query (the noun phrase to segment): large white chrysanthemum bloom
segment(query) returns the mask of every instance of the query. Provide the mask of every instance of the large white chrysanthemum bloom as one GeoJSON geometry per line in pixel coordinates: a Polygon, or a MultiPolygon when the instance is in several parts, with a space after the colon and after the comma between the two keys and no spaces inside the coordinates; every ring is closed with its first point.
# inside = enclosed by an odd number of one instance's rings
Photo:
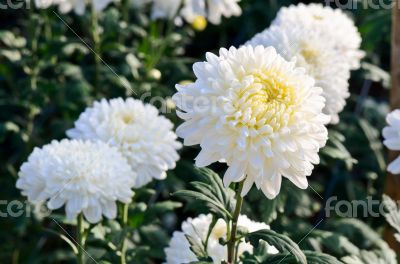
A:
{"type": "MultiPolygon", "coordinates": [[[[400,150],[400,110],[398,109],[397,109],[387,115],[386,120],[386,121],[388,125],[383,130],[383,134],[384,140],[383,142],[386,147],[391,150],[398,151],[400,150]]],[[[395,160],[390,163],[387,169],[390,173],[395,174],[400,174],[400,157],[397,157],[395,160]]]]}
{"type": "Polygon", "coordinates": [[[273,22],[273,25],[282,25],[289,23],[290,25],[297,24],[307,31],[317,31],[324,34],[329,35],[336,50],[342,54],[342,58],[349,64],[352,69],[356,69],[360,67],[360,59],[364,56],[364,52],[360,50],[362,40],[359,32],[352,19],[340,9],[334,9],[328,6],[324,6],[321,4],[310,4],[308,5],[301,3],[300,4],[282,8],[278,13],[276,18],[273,22]]]}
{"type": "Polygon", "coordinates": [[[181,147],[181,143],[177,141],[177,137],[173,130],[173,123],[163,116],[159,115],[158,110],[153,106],[131,98],[125,100],[120,98],[107,101],[104,99],[93,104],[93,106],[86,109],[75,123],[75,127],[67,131],[67,135],[71,138],[77,139],[94,140],[92,141],[100,140],[118,148],[127,159],[133,170],[137,175],[135,187],[141,187],[149,182],[153,179],[161,180],[166,178],[166,171],[174,168],[179,157],[177,150],[181,147]]]}
{"type": "Polygon", "coordinates": [[[348,64],[343,61],[342,54],[333,47],[334,41],[329,35],[319,33],[318,28],[311,30],[303,28],[301,24],[288,22],[278,26],[274,25],[253,37],[247,44],[253,46],[262,45],[266,47],[273,46],[277,51],[281,55],[287,60],[292,60],[294,57],[296,61],[296,66],[305,68],[307,73],[315,79],[317,86],[323,88],[323,95],[326,101],[325,107],[323,112],[331,117],[331,123],[338,123],[340,119],[338,115],[343,109],[349,96],[348,86],[348,80],[350,77],[350,70],[348,64]]]}
{"type": "Polygon", "coordinates": [[[202,149],[196,160],[196,166],[203,167],[217,161],[226,162],[229,167],[224,177],[224,185],[245,180],[242,197],[249,191],[253,183],[269,198],[274,198],[280,191],[282,176],[287,178],[299,187],[305,189],[308,185],[307,178],[313,170],[313,164],[319,163],[318,150],[325,145],[327,138],[327,131],[325,124],[329,122],[329,117],[322,113],[325,100],[321,95],[323,90],[314,86],[314,80],[306,74],[304,68],[296,68],[294,62],[289,62],[278,55],[273,47],[266,48],[262,46],[246,46],[239,48],[221,49],[218,57],[210,52],[206,54],[207,61],[194,64],[194,70],[197,80],[192,84],[176,86],[178,91],[173,98],[178,108],[177,115],[186,121],[177,130],[177,134],[184,139],[185,146],[200,144],[202,149]]]}
{"type": "MultiPolygon", "coordinates": [[[[220,238],[226,239],[227,231],[227,225],[224,219],[219,219],[211,232],[208,241],[206,241],[208,233],[212,220],[212,215],[200,215],[195,218],[189,218],[184,222],[182,224],[182,231],[175,231],[168,247],[165,250],[167,264],[177,264],[194,262],[198,260],[195,254],[191,251],[190,246],[187,236],[200,246],[207,245],[207,248],[203,248],[210,258],[211,257],[214,263],[218,264],[227,259],[227,247],[219,243],[220,238]]],[[[268,225],[251,221],[246,215],[240,215],[238,221],[238,227],[246,228],[249,232],[253,232],[264,229],[269,229],[268,225]]],[[[253,248],[250,243],[246,243],[244,239],[239,243],[238,250],[238,257],[245,252],[253,253],[253,248]]],[[[278,253],[275,247],[270,246],[268,250],[269,255],[278,253]]]]}
{"type": "Polygon", "coordinates": [[[116,202],[130,203],[133,194],[132,189],[135,179],[135,174],[131,169],[126,160],[118,150],[102,142],[86,142],[75,140],[54,141],[42,148],[36,148],[25,163],[21,167],[18,180],[16,185],[33,205],[39,205],[47,201],[47,207],[52,210],[60,208],[65,205],[67,218],[73,219],[81,212],[89,222],[96,223],[100,221],[103,215],[111,219],[116,217],[117,213],[116,202]]]}
{"type": "Polygon", "coordinates": [[[239,4],[240,0],[150,0],[153,2],[152,9],[152,19],[164,18],[169,19],[177,18],[176,21],[178,21],[182,18],[189,23],[194,23],[197,17],[204,17],[213,24],[220,24],[222,16],[223,17],[239,16],[242,12],[239,4]]]}

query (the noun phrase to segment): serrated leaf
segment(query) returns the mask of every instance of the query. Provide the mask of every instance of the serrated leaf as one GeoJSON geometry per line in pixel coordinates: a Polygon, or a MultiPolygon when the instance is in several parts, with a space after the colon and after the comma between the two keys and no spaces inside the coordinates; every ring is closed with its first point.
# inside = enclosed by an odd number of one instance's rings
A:
{"type": "Polygon", "coordinates": [[[263,229],[265,230],[261,230],[247,234],[246,236],[246,241],[249,241],[256,249],[260,244],[260,240],[266,241],[270,245],[275,247],[278,251],[283,252],[287,251],[290,254],[299,262],[303,264],[307,264],[306,258],[304,254],[300,249],[298,245],[288,237],[284,235],[276,233],[275,231],[271,230],[263,229]]]}
{"type": "MultiPolygon", "coordinates": [[[[306,261],[305,263],[310,264],[342,264],[344,263],[340,261],[334,257],[326,254],[317,252],[309,251],[304,251],[304,254],[306,261]]],[[[266,256],[262,262],[258,262],[256,263],[263,264],[292,264],[299,263],[295,256],[288,253],[280,253],[278,254],[270,255],[266,256]]]]}
{"type": "Polygon", "coordinates": [[[214,200],[199,192],[187,190],[181,190],[183,191],[178,191],[173,194],[176,196],[190,197],[192,198],[203,201],[207,204],[214,213],[218,214],[222,212],[231,219],[232,217],[231,213],[226,210],[223,205],[218,201],[214,200]]]}
{"type": "Polygon", "coordinates": [[[359,121],[359,124],[366,137],[368,140],[370,147],[374,154],[378,164],[381,171],[385,171],[386,169],[386,163],[383,154],[383,145],[380,138],[380,133],[366,120],[361,118],[359,121]]]}
{"type": "Polygon", "coordinates": [[[191,183],[191,184],[195,190],[187,190],[177,191],[174,195],[193,198],[201,201],[205,202],[207,207],[215,214],[223,218],[228,220],[232,218],[231,212],[233,211],[234,197],[235,193],[229,188],[225,188],[218,174],[208,169],[197,169],[197,171],[203,180],[202,182],[196,181],[191,183]]]}

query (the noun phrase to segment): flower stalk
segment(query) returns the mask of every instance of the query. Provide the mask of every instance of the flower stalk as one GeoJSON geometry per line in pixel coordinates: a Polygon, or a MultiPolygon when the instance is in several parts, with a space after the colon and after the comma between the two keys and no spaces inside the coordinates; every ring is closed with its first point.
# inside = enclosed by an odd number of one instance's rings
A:
{"type": "Polygon", "coordinates": [[[95,66],[95,67],[94,87],[97,88],[99,87],[100,77],[101,57],[101,43],[100,34],[99,30],[100,30],[99,26],[98,17],[97,11],[95,9],[93,3],[91,6],[91,21],[92,33],[93,47],[94,53],[93,51],[95,66]]]}
{"type": "Polygon", "coordinates": [[[78,215],[77,224],[77,241],[78,245],[77,262],[79,264],[84,264],[84,257],[85,239],[84,224],[83,215],[81,214],[78,215]]]}
{"type": "Polygon", "coordinates": [[[228,252],[228,263],[231,264],[235,263],[237,254],[235,253],[236,249],[236,238],[237,232],[238,220],[241,210],[243,202],[243,197],[241,196],[242,188],[243,190],[244,181],[243,181],[238,184],[238,186],[236,192],[236,203],[234,213],[233,215],[232,226],[227,246],[228,252]]]}
{"type": "Polygon", "coordinates": [[[31,88],[33,91],[37,89],[37,80],[38,70],[37,66],[38,62],[37,56],[38,44],[38,37],[39,33],[37,28],[37,21],[35,18],[35,10],[33,6],[32,5],[29,9],[29,40],[30,40],[29,44],[32,55],[32,62],[30,74],[30,84],[31,88]]]}
{"type": "MultiPolygon", "coordinates": [[[[123,204],[121,207],[121,217],[122,223],[121,223],[123,228],[126,228],[128,225],[129,206],[129,204],[123,204]]],[[[120,253],[120,264],[126,264],[126,259],[127,241],[126,235],[124,232],[124,235],[122,239],[122,243],[120,253]]]]}

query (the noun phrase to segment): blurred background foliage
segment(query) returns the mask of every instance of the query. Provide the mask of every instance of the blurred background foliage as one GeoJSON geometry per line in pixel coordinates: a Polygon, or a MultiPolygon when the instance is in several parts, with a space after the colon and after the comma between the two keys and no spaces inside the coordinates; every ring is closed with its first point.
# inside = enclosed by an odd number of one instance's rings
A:
{"type": "MultiPolygon", "coordinates": [[[[268,27],[280,7],[300,2],[284,0],[241,0],[242,16],[224,20],[220,26],[208,25],[204,31],[198,33],[189,25],[176,27],[169,21],[149,21],[149,11],[129,4],[129,8],[112,6],[99,15],[97,24],[90,16],[59,15],[56,9],[38,10],[32,9],[0,10],[0,159],[2,163],[0,170],[0,200],[24,200],[15,186],[19,167],[35,146],[41,146],[55,139],[65,138],[65,132],[84,109],[96,99],[132,96],[157,105],[164,114],[177,124],[179,123],[172,104],[162,103],[161,98],[168,99],[174,92],[176,83],[193,80],[191,65],[196,61],[203,60],[206,51],[216,52],[220,47],[239,46],[257,33],[268,27]]],[[[363,37],[362,47],[367,53],[361,69],[352,73],[350,88],[352,95],[345,110],[341,115],[341,124],[329,127],[329,142],[321,152],[321,162],[310,179],[312,188],[302,191],[285,181],[280,195],[274,201],[267,200],[260,192],[253,190],[249,195],[243,211],[253,219],[270,223],[275,231],[287,234],[304,249],[324,252],[339,258],[358,258],[363,263],[393,263],[393,254],[381,237],[384,220],[379,218],[348,219],[334,215],[325,220],[325,204],[329,198],[366,200],[368,196],[380,200],[383,192],[386,158],[380,134],[388,108],[390,32],[390,10],[363,8],[360,0],[356,10],[346,10],[354,19],[363,37]],[[315,227],[315,232],[303,239],[315,227]]],[[[181,152],[181,160],[165,181],[152,183],[138,192],[130,211],[131,243],[129,253],[137,263],[161,263],[164,258],[163,248],[167,245],[171,232],[180,228],[180,223],[188,217],[205,212],[204,204],[171,196],[174,191],[189,188],[188,182],[199,179],[199,173],[194,169],[193,159],[198,152],[197,147],[186,147],[181,152]]],[[[64,233],[54,221],[24,216],[14,218],[0,218],[0,263],[73,263],[73,255],[58,233],[64,233]],[[48,229],[60,231],[55,233],[48,229]]],[[[112,263],[116,256],[109,250],[120,242],[118,237],[124,232],[116,221],[106,221],[103,225],[92,227],[89,245],[89,254],[112,263]]],[[[67,232],[73,232],[71,225],[55,212],[54,217],[64,224],[67,232]]],[[[226,168],[220,164],[211,168],[221,175],[226,168]]]]}

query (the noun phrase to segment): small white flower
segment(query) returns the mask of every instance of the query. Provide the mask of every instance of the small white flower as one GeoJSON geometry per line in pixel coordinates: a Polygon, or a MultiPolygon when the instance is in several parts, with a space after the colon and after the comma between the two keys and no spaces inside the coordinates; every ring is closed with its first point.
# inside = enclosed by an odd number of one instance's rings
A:
{"type": "Polygon", "coordinates": [[[352,69],[356,69],[360,67],[360,61],[364,56],[364,52],[360,50],[362,40],[359,32],[352,19],[339,8],[335,9],[321,4],[312,4],[306,5],[300,2],[300,4],[282,8],[278,13],[276,18],[272,24],[275,25],[283,25],[287,23],[291,25],[297,24],[299,26],[308,31],[315,31],[328,35],[333,42],[334,47],[339,53],[343,54],[343,59],[349,64],[352,69]]]}
{"type": "Polygon", "coordinates": [[[321,95],[323,90],[314,86],[314,80],[305,73],[303,68],[296,68],[294,62],[288,62],[275,52],[274,48],[245,46],[240,48],[221,49],[218,56],[207,52],[207,62],[196,63],[193,68],[197,79],[194,83],[186,85],[176,85],[178,92],[173,98],[180,110],[176,114],[185,121],[177,130],[177,134],[184,139],[184,144],[189,146],[199,144],[202,150],[196,159],[196,166],[203,167],[217,161],[226,162],[229,167],[224,177],[226,187],[232,182],[244,181],[243,196],[248,192],[254,183],[270,199],[274,198],[280,191],[282,176],[287,178],[300,188],[305,189],[308,185],[307,176],[311,175],[313,164],[319,164],[318,150],[325,145],[327,138],[327,131],[325,124],[329,122],[329,117],[323,114],[325,100],[321,95]]]}
{"type": "MultiPolygon", "coordinates": [[[[198,261],[197,257],[190,249],[190,244],[186,237],[188,236],[199,245],[203,245],[207,244],[207,248],[205,250],[212,259],[215,264],[218,264],[227,259],[227,247],[219,243],[219,239],[227,237],[227,225],[224,219],[219,219],[210,234],[208,241],[206,242],[208,233],[212,220],[212,215],[200,215],[195,218],[188,218],[186,221],[182,223],[182,231],[175,231],[168,247],[165,250],[167,264],[175,264],[188,263],[198,261]]],[[[246,215],[240,215],[238,221],[238,226],[245,228],[250,232],[253,232],[264,229],[270,229],[268,225],[251,221],[246,215]]],[[[238,256],[242,255],[245,252],[253,253],[253,248],[250,243],[246,243],[244,239],[239,243],[238,252],[238,256]]],[[[275,247],[270,246],[268,249],[268,254],[274,254],[278,253],[275,247]]]]}
{"type": "Polygon", "coordinates": [[[176,19],[175,21],[179,24],[182,17],[187,23],[193,23],[197,17],[206,17],[208,21],[214,24],[221,24],[221,17],[241,16],[241,9],[239,5],[240,0],[152,0],[153,3],[152,8],[152,19],[166,18],[167,19],[176,19]]]}
{"type": "Polygon", "coordinates": [[[21,167],[18,180],[16,185],[33,205],[40,206],[46,202],[49,209],[53,210],[65,206],[67,218],[74,219],[79,213],[83,213],[86,219],[92,223],[100,222],[102,215],[111,219],[116,217],[116,201],[129,203],[133,194],[131,190],[134,184],[136,174],[131,169],[126,160],[117,149],[100,142],[86,142],[75,140],[66,140],[54,141],[42,148],[36,148],[25,163],[21,167]]]}
{"type": "Polygon", "coordinates": [[[118,148],[127,159],[132,168],[137,174],[135,187],[140,187],[150,182],[153,178],[161,180],[166,178],[166,171],[174,168],[179,157],[177,150],[181,147],[181,143],[177,142],[177,137],[173,131],[173,124],[166,118],[160,115],[157,109],[153,106],[148,104],[144,104],[139,100],[117,98],[108,101],[104,99],[93,104],[93,106],[86,109],[75,123],[75,128],[68,130],[67,134],[70,138],[90,140],[94,141],[99,140],[107,143],[118,148]]]}
{"type": "Polygon", "coordinates": [[[287,22],[277,26],[274,25],[253,37],[247,44],[254,46],[261,45],[266,47],[273,46],[281,56],[288,60],[296,59],[296,66],[305,68],[307,73],[313,77],[316,81],[316,86],[323,88],[323,96],[327,100],[323,112],[331,117],[331,123],[338,123],[339,119],[338,115],[343,109],[349,96],[348,86],[348,80],[350,77],[350,67],[343,59],[342,53],[337,51],[333,46],[334,41],[329,35],[320,33],[318,28],[311,30],[306,29],[298,23],[291,23],[287,22]]]}
{"type": "MultiPolygon", "coordinates": [[[[398,151],[400,150],[400,110],[398,109],[397,109],[392,112],[388,114],[386,118],[386,122],[388,123],[388,126],[383,129],[383,134],[384,140],[383,142],[386,147],[391,150],[398,151]]],[[[387,169],[390,173],[395,174],[400,174],[400,157],[397,157],[395,160],[390,163],[387,169]]]]}

